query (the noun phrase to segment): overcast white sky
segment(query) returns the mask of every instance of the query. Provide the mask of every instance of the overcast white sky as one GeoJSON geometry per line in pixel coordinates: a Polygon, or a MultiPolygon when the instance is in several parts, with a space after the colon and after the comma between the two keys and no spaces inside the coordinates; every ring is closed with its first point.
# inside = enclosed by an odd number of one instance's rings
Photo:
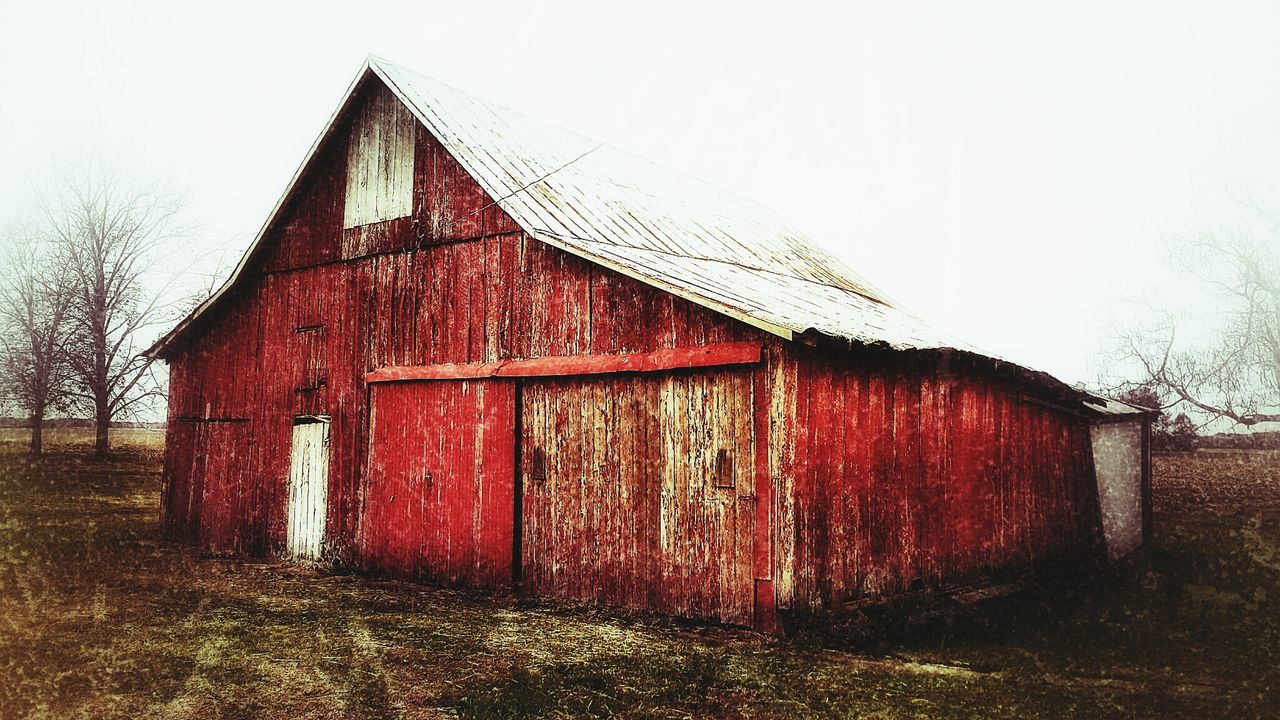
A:
{"type": "Polygon", "coordinates": [[[1280,2],[840,3],[632,3],[383,3],[20,3],[4,0],[0,21],[0,219],[17,211],[53,161],[103,151],[124,156],[137,171],[171,177],[187,194],[201,245],[227,248],[233,262],[250,241],[367,54],[372,52],[519,109],[616,144],[765,202],[927,321],[988,351],[1053,373],[1067,382],[1093,379],[1112,313],[1130,301],[1196,307],[1168,273],[1147,271],[1153,246],[1168,238],[1207,230],[1250,228],[1249,214],[1231,196],[1280,207],[1280,2]]]}

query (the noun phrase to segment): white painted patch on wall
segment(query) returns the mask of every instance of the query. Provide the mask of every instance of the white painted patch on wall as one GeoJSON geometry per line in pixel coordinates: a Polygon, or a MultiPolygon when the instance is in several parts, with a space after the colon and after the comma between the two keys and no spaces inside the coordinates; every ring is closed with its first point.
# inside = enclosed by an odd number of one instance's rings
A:
{"type": "Polygon", "coordinates": [[[319,560],[325,531],[327,508],[327,490],[330,422],[316,418],[308,418],[295,424],[292,437],[291,462],[289,484],[287,550],[290,557],[301,560],[319,560]]]}
{"type": "Polygon", "coordinates": [[[413,210],[414,161],[416,120],[410,111],[385,87],[380,87],[356,118],[348,150],[347,177],[344,214],[344,229],[409,216],[413,210]]]}
{"type": "Polygon", "coordinates": [[[1104,533],[1110,559],[1116,559],[1124,556],[1141,546],[1143,533],[1142,482],[1142,422],[1116,422],[1093,425],[1091,429],[1092,445],[1104,533]]]}

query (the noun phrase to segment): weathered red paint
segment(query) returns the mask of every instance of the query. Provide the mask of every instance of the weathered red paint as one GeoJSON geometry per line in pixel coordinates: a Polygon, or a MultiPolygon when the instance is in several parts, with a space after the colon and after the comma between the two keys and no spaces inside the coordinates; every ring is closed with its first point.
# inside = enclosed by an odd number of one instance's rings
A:
{"type": "Polygon", "coordinates": [[[521,432],[524,536],[523,555],[524,581],[533,592],[578,600],[666,610],[684,615],[750,625],[753,615],[754,469],[750,371],[737,368],[672,374],[543,379],[523,385],[521,432]],[[724,482],[716,477],[717,463],[725,469],[724,482]]]}
{"type": "Polygon", "coordinates": [[[514,384],[496,381],[461,381],[457,382],[383,384],[372,387],[369,453],[357,551],[364,570],[455,585],[490,588],[508,586],[512,580],[512,532],[514,525],[514,384]]]}
{"type": "Polygon", "coordinates": [[[275,554],[284,546],[290,436],[296,415],[330,416],[327,555],[372,572],[490,588],[512,583],[518,569],[529,592],[772,628],[777,610],[830,610],[852,599],[983,577],[1000,568],[1038,566],[1095,551],[1099,530],[1086,421],[1022,399],[1037,389],[995,372],[986,360],[793,344],[525,236],[421,125],[417,128],[413,216],[342,230],[349,113],[339,119],[235,288],[164,351],[172,372],[162,518],[169,533],[217,552],[275,554]]]}
{"type": "Polygon", "coordinates": [[[370,383],[423,380],[467,379],[497,377],[542,377],[647,372],[755,363],[761,359],[761,344],[757,342],[738,342],[687,348],[662,349],[647,353],[632,353],[600,355],[559,356],[469,364],[445,364],[411,367],[387,367],[365,374],[364,380],[370,383]]]}
{"type": "Polygon", "coordinates": [[[775,525],[774,502],[774,481],[770,467],[771,434],[769,380],[766,369],[762,367],[752,371],[752,401],[754,444],[753,469],[753,482],[755,499],[753,576],[755,580],[755,589],[753,621],[757,629],[774,634],[781,629],[777,621],[777,592],[774,586],[774,531],[775,525]]]}
{"type": "Polygon", "coordinates": [[[775,528],[782,557],[779,605],[795,609],[828,609],[850,600],[924,586],[933,587],[978,580],[1000,569],[1027,568],[1065,561],[1098,551],[1101,531],[1097,499],[1089,484],[1093,474],[1086,421],[1022,400],[1017,388],[977,365],[944,360],[935,355],[842,350],[837,352],[793,348],[776,359],[785,384],[786,421],[774,427],[787,435],[774,469],[783,479],[784,521],[775,528]]]}

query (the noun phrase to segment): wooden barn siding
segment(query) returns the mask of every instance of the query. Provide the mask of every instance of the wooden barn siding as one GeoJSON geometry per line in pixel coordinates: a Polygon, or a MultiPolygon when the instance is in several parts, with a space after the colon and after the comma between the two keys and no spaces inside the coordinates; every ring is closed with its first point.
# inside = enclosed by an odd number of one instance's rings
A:
{"type": "Polygon", "coordinates": [[[659,608],[678,615],[751,625],[754,602],[755,521],[752,368],[685,371],[641,375],[533,380],[522,382],[521,461],[523,484],[523,579],[529,589],[542,596],[642,608],[659,608]]]}
{"type": "Polygon", "coordinates": [[[515,383],[499,380],[387,383],[372,386],[369,456],[356,551],[363,570],[435,581],[444,584],[489,588],[509,586],[512,581],[515,465],[515,383]]]}
{"type": "Polygon", "coordinates": [[[1005,569],[1030,568],[1098,552],[1101,537],[1087,422],[1023,399],[1019,387],[984,370],[924,354],[829,351],[787,346],[773,349],[769,361],[772,389],[770,472],[776,480],[776,583],[780,607],[810,611],[837,609],[846,601],[909,589],[914,585],[944,585],[980,579],[1005,569]]]}
{"type": "Polygon", "coordinates": [[[321,147],[239,287],[197,328],[192,340],[171,357],[170,427],[166,452],[165,524],[169,532],[220,552],[258,554],[279,551],[284,544],[289,448],[295,414],[326,414],[332,417],[328,532],[331,554],[354,561],[368,423],[366,372],[385,366],[475,362],[587,353],[637,352],[762,338],[760,331],[527,238],[420,125],[416,126],[414,216],[342,230],[349,117],[321,147]],[[235,463],[206,465],[210,453],[234,453],[235,463]],[[238,446],[229,452],[216,445],[225,441],[238,446]]]}
{"type": "MultiPolygon", "coordinates": [[[[330,534],[351,538],[364,450],[366,390],[362,374],[387,365],[422,365],[593,353],[637,352],[758,338],[758,332],[621,277],[516,234],[482,239],[261,276],[196,344],[172,360],[171,413],[177,418],[247,421],[252,447],[239,475],[247,484],[228,490],[253,495],[254,521],[228,550],[259,552],[283,542],[284,484],[293,416],[300,414],[331,415],[330,534]]],[[[176,430],[170,434],[174,468],[191,465],[182,459],[196,436],[176,430]]]]}
{"type": "Polygon", "coordinates": [[[345,192],[343,229],[353,228],[412,215],[415,156],[415,119],[411,112],[385,86],[377,85],[353,119],[348,144],[347,181],[345,192]]]}
{"type": "MultiPolygon", "coordinates": [[[[166,536],[184,542],[193,543],[199,540],[198,523],[203,492],[200,484],[204,471],[195,465],[196,432],[206,424],[176,421],[171,411],[168,417],[162,476],[161,511],[161,523],[166,536]]],[[[171,383],[175,382],[174,372],[171,368],[171,383]]]]}

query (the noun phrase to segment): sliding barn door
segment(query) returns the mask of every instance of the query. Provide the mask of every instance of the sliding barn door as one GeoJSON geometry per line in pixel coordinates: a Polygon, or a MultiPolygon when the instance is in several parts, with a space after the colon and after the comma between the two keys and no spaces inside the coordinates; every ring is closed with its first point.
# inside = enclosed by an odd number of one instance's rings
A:
{"type": "Polygon", "coordinates": [[[320,560],[326,524],[327,506],[329,440],[329,421],[310,417],[296,421],[292,435],[288,506],[287,551],[289,556],[301,560],[320,560]]]}
{"type": "Polygon", "coordinates": [[[512,579],[514,515],[514,383],[498,380],[445,380],[371,384],[370,446],[360,530],[361,554],[368,569],[399,576],[474,587],[508,586],[512,579]]]}
{"type": "Polygon", "coordinates": [[[530,381],[522,390],[521,443],[523,489],[522,562],[524,581],[537,594],[582,601],[624,605],[740,624],[751,624],[754,596],[753,404],[749,370],[530,381]]]}

